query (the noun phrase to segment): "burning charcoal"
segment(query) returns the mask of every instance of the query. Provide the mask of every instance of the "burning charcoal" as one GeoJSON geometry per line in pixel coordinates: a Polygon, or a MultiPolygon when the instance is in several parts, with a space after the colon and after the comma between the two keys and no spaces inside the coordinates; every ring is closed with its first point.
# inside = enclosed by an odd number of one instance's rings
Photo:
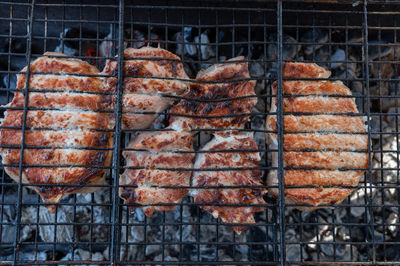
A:
{"type": "Polygon", "coordinates": [[[178,43],[177,46],[176,50],[176,54],[180,55],[187,54],[190,56],[195,56],[197,53],[197,49],[195,44],[193,44],[192,29],[192,27],[184,27],[183,34],[183,38],[182,35],[182,31],[178,32],[174,35],[174,39],[178,42],[184,42],[184,44],[182,43],[178,43]]]}
{"type": "Polygon", "coordinates": [[[301,38],[301,42],[304,42],[309,44],[304,44],[305,47],[304,52],[306,55],[310,55],[315,51],[322,47],[324,43],[328,42],[328,36],[327,32],[322,30],[318,28],[314,28],[304,33],[301,38]]]}
{"type": "MultiPolygon", "coordinates": [[[[116,31],[115,34],[112,26],[109,28],[111,28],[110,32],[104,39],[99,46],[99,54],[100,56],[110,58],[114,56],[117,52],[117,51],[114,46],[116,44],[116,40],[112,40],[118,37],[115,36],[118,36],[118,30],[114,30],[116,31]]],[[[124,42],[124,46],[123,49],[126,49],[127,47],[127,42],[124,42]]]]}
{"type": "Polygon", "coordinates": [[[85,29],[74,28],[66,28],[63,33],[60,33],[60,37],[61,41],[59,45],[55,48],[55,52],[60,52],[72,56],[80,55],[85,56],[96,56],[96,52],[97,50],[95,41],[82,41],[81,38],[93,39],[97,38],[97,34],[95,32],[85,29]]]}
{"type": "Polygon", "coordinates": [[[363,41],[363,37],[361,31],[362,30],[353,30],[348,33],[348,43],[361,43],[363,41]]]}
{"type": "MultiPolygon", "coordinates": [[[[284,61],[290,61],[294,59],[296,55],[296,49],[299,50],[301,49],[301,46],[296,45],[297,41],[292,37],[288,35],[284,34],[282,39],[283,43],[282,52],[282,56],[284,61]]],[[[268,47],[267,51],[268,59],[275,60],[276,60],[277,56],[277,50],[276,46],[277,42],[277,35],[274,33],[269,36],[268,40],[273,43],[269,44],[268,47]]]]}
{"type": "Polygon", "coordinates": [[[90,252],[85,250],[79,249],[75,249],[74,251],[74,255],[73,257],[71,252],[66,255],[65,257],[61,258],[61,261],[72,261],[72,259],[77,260],[87,260],[91,259],[90,256],[90,252]]]}
{"type": "MultiPolygon", "coordinates": [[[[2,226],[1,243],[4,244],[13,244],[16,234],[16,228],[14,225],[8,224],[6,223],[11,223],[15,222],[5,215],[4,214],[3,220],[1,222],[2,226]]],[[[0,254],[2,253],[0,250],[0,254]]]]}
{"type": "MultiPolygon", "coordinates": [[[[193,41],[192,34],[192,28],[190,27],[184,27],[184,41],[187,42],[191,42],[193,41]]],[[[196,46],[192,44],[185,44],[185,50],[190,56],[194,56],[197,52],[196,46]]]]}
{"type": "Polygon", "coordinates": [[[145,35],[141,32],[137,30],[134,30],[133,32],[133,36],[130,36],[131,41],[128,43],[128,47],[137,48],[139,48],[145,46],[147,42],[146,43],[145,35]]]}
{"type": "MultiPolygon", "coordinates": [[[[29,262],[36,261],[45,261],[47,260],[47,256],[46,252],[35,252],[33,251],[29,252],[19,251],[18,254],[18,261],[31,261],[29,262]]],[[[12,261],[14,259],[14,255],[13,254],[3,257],[0,256],[1,261],[10,260],[12,261]]]]}
{"type": "Polygon", "coordinates": [[[346,54],[345,56],[345,51],[341,49],[337,49],[334,54],[330,57],[330,61],[332,62],[330,65],[331,68],[334,69],[342,65],[345,60],[346,54]]]}
{"type": "Polygon", "coordinates": [[[370,61],[379,59],[382,60],[382,58],[383,58],[391,54],[393,54],[394,48],[393,50],[393,46],[388,46],[388,42],[384,41],[370,41],[368,45],[368,56],[370,61]]]}
{"type": "MultiPolygon", "coordinates": [[[[370,124],[371,138],[374,139],[379,140],[382,136],[383,138],[387,137],[390,137],[390,135],[383,135],[380,133],[391,132],[392,132],[387,122],[379,116],[372,116],[370,120],[370,124]]],[[[392,117],[396,120],[396,116],[390,116],[388,117],[392,117]]],[[[388,110],[391,111],[391,109],[388,110]]]]}
{"type": "Polygon", "coordinates": [[[199,36],[194,37],[194,41],[196,46],[200,48],[200,53],[202,61],[203,60],[209,59],[210,57],[215,56],[215,53],[211,46],[212,45],[209,45],[210,42],[208,36],[208,31],[206,30],[199,36]]]}
{"type": "Polygon", "coordinates": [[[17,78],[18,77],[14,74],[9,74],[11,75],[4,74],[2,79],[3,83],[2,87],[7,88],[16,88],[17,78]]]}
{"type": "Polygon", "coordinates": [[[72,231],[72,225],[58,225],[58,223],[64,223],[68,224],[72,223],[73,215],[73,207],[69,206],[62,206],[58,207],[58,211],[55,213],[50,213],[45,206],[40,206],[39,217],[39,223],[42,223],[42,225],[39,225],[39,234],[43,241],[48,242],[68,242],[72,241],[73,236],[72,231]],[[55,234],[57,235],[55,240],[55,234]],[[55,217],[57,213],[57,218],[55,217]],[[57,227],[54,225],[57,224],[57,227]]]}
{"type": "Polygon", "coordinates": [[[264,71],[264,67],[262,63],[259,62],[249,63],[249,68],[250,76],[256,78],[261,78],[263,77],[265,73],[264,71]]]}
{"type": "MultiPolygon", "coordinates": [[[[374,78],[384,79],[388,79],[393,77],[394,75],[394,67],[392,63],[373,63],[371,64],[370,65],[370,69],[371,73],[374,78]]],[[[380,60],[393,60],[393,58],[383,58],[380,60]]]]}

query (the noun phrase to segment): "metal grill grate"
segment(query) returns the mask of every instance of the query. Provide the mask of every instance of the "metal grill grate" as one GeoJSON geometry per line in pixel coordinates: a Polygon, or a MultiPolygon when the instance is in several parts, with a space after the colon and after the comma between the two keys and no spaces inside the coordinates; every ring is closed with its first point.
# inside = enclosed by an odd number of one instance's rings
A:
{"type": "MultiPolygon", "coordinates": [[[[57,46],[62,53],[73,47],[77,51],[73,57],[82,59],[102,69],[106,60],[118,55],[118,102],[114,113],[117,122],[114,132],[113,158],[106,184],[97,192],[87,195],[70,195],[57,205],[54,214],[48,213],[39,196],[22,184],[14,182],[1,170],[0,221],[0,264],[93,265],[209,265],[216,264],[237,265],[294,264],[298,265],[385,264],[391,265],[400,264],[400,192],[399,140],[400,62],[399,28],[400,22],[400,3],[394,1],[383,4],[378,2],[307,3],[292,1],[225,3],[202,1],[187,3],[163,1],[132,3],[125,1],[66,1],[62,3],[36,0],[21,2],[2,2],[0,10],[0,73],[1,77],[0,102],[3,106],[12,100],[15,86],[15,76],[22,68],[47,51],[54,51],[57,46]],[[174,211],[157,213],[148,219],[139,208],[131,214],[118,195],[118,181],[124,165],[121,154],[134,132],[121,129],[121,104],[123,73],[122,46],[137,46],[142,42],[170,50],[180,56],[193,78],[200,68],[243,54],[248,60],[252,79],[256,79],[258,102],[244,131],[255,132],[262,159],[259,168],[266,174],[275,168],[271,164],[271,152],[264,143],[265,126],[264,121],[269,112],[272,99],[277,96],[278,105],[277,118],[282,122],[283,115],[282,66],[285,61],[314,62],[333,71],[333,80],[341,80],[352,90],[361,116],[367,116],[371,163],[357,191],[333,209],[321,209],[310,212],[301,212],[284,203],[282,194],[278,201],[267,194],[267,210],[256,215],[257,224],[239,235],[232,231],[232,225],[222,223],[198,207],[189,196],[174,211]],[[111,47],[108,56],[100,54],[99,49],[103,42],[111,47]],[[191,28],[191,38],[184,40],[175,37],[191,28]],[[278,81],[278,94],[274,96],[271,87],[273,81],[278,81]],[[202,34],[209,38],[208,44],[193,38],[202,34]],[[184,49],[186,45],[197,50],[192,56],[184,49]],[[77,31],[73,37],[69,36],[71,28],[77,31]]],[[[210,138],[203,132],[196,135],[197,149],[210,138]]],[[[279,144],[278,151],[281,160],[278,169],[279,176],[283,177],[283,147],[279,144]]],[[[282,123],[278,123],[278,136],[282,143],[283,130],[282,123]]],[[[24,118],[22,129],[25,133],[27,108],[23,108],[24,118]]],[[[18,166],[20,177],[24,166],[21,160],[18,166]]],[[[278,188],[283,193],[284,188],[281,180],[278,188]]],[[[11,108],[2,106],[3,112],[11,108]]]]}

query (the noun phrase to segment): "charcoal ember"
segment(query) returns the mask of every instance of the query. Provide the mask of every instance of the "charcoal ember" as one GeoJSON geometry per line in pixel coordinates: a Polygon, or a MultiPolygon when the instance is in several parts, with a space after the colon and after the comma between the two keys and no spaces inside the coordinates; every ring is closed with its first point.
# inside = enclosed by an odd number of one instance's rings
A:
{"type": "Polygon", "coordinates": [[[133,30],[133,34],[130,34],[130,41],[128,44],[129,47],[134,48],[140,48],[146,45],[147,44],[146,39],[144,34],[138,30],[133,30]]]}
{"type": "Polygon", "coordinates": [[[340,67],[344,62],[346,58],[346,55],[344,50],[339,48],[334,53],[330,58],[331,63],[330,64],[330,68],[334,69],[340,67]]]}
{"type": "Polygon", "coordinates": [[[301,36],[300,40],[305,43],[307,44],[303,44],[304,49],[304,53],[307,55],[311,55],[315,51],[316,51],[322,47],[328,40],[328,34],[326,31],[319,28],[314,28],[312,29],[307,31],[301,36]]]}
{"type": "Polygon", "coordinates": [[[176,33],[173,37],[174,40],[178,42],[175,52],[176,54],[181,56],[185,54],[189,55],[190,56],[195,56],[197,53],[197,48],[195,44],[193,44],[193,37],[192,32],[193,28],[191,27],[184,27],[183,32],[182,34],[182,31],[176,33]]]}
{"type": "Polygon", "coordinates": [[[18,77],[14,74],[2,74],[2,80],[3,82],[2,87],[7,88],[16,88],[17,78],[18,77]]]}
{"type": "MultiPolygon", "coordinates": [[[[7,70],[9,66],[11,70],[20,70],[27,65],[26,53],[27,49],[27,40],[24,38],[12,38],[10,43],[10,38],[0,38],[0,52],[5,54],[0,55],[0,69],[7,70]],[[13,53],[14,55],[8,57],[7,53],[13,53]]],[[[32,43],[30,49],[31,47],[32,54],[37,54],[41,52],[36,43],[32,43]]]]}
{"type": "MultiPolygon", "coordinates": [[[[6,246],[6,244],[13,244],[16,237],[16,228],[12,223],[14,222],[13,219],[12,219],[6,215],[3,215],[3,219],[1,222],[2,226],[1,230],[1,241],[2,245],[6,246]]],[[[0,256],[4,251],[4,249],[2,253],[2,251],[0,251],[0,256]]]]}
{"type": "Polygon", "coordinates": [[[60,33],[60,37],[61,41],[55,49],[55,52],[60,52],[71,56],[75,56],[79,55],[84,56],[96,56],[97,49],[96,45],[96,41],[92,41],[82,40],[82,38],[89,39],[96,39],[97,37],[96,32],[89,30],[85,28],[66,28],[64,31],[60,33]]]}
{"type": "Polygon", "coordinates": [[[102,189],[93,193],[87,194],[78,194],[76,197],[76,204],[79,204],[76,208],[76,214],[74,220],[79,225],[76,225],[75,230],[76,234],[75,238],[83,242],[94,242],[100,244],[109,241],[110,227],[102,225],[108,222],[111,214],[111,209],[106,207],[100,206],[93,207],[93,208],[89,205],[84,205],[92,203],[101,204],[106,204],[110,203],[110,190],[106,189],[102,189]],[[91,218],[93,215],[93,219],[91,218]]]}
{"type": "MultiPolygon", "coordinates": [[[[388,79],[394,77],[395,72],[394,67],[395,66],[391,63],[371,63],[370,66],[370,71],[373,77],[375,78],[384,79],[388,79]]],[[[393,55],[390,55],[382,59],[382,61],[388,61],[393,60],[393,55]]]]}
{"type": "Polygon", "coordinates": [[[348,43],[352,43],[352,44],[356,43],[360,43],[360,45],[363,41],[363,36],[361,30],[351,30],[348,32],[348,36],[347,39],[348,43]]]}
{"type": "MultiPolygon", "coordinates": [[[[30,252],[20,251],[18,253],[18,261],[30,262],[35,261],[45,261],[47,260],[47,256],[46,252],[40,251],[42,252],[28,251],[30,252]]],[[[1,256],[1,252],[0,255],[0,261],[4,262],[5,261],[13,261],[14,259],[14,254],[9,255],[5,256],[1,256]]]]}
{"type": "Polygon", "coordinates": [[[330,62],[331,52],[329,48],[327,47],[322,47],[316,51],[314,56],[310,58],[309,56],[308,58],[319,63],[317,64],[326,68],[330,68],[328,63],[330,62]]]}
{"type": "Polygon", "coordinates": [[[349,88],[351,89],[352,93],[352,94],[355,98],[356,103],[358,110],[362,111],[363,109],[364,111],[364,106],[363,106],[365,101],[364,100],[365,96],[364,89],[362,82],[358,81],[352,81],[350,84],[349,88]]]}
{"type": "Polygon", "coordinates": [[[356,73],[350,68],[346,68],[348,69],[341,70],[339,69],[335,74],[332,78],[343,81],[344,84],[347,84],[353,80],[355,80],[357,77],[356,73]]]}
{"type": "Polygon", "coordinates": [[[38,211],[36,207],[30,206],[26,206],[28,207],[22,207],[21,214],[21,223],[25,224],[27,224],[22,227],[20,240],[22,241],[26,241],[33,238],[34,235],[36,231],[36,225],[35,227],[36,220],[37,214],[38,216],[38,211]]]}
{"type": "Polygon", "coordinates": [[[264,67],[263,63],[259,62],[252,62],[254,63],[249,63],[249,72],[251,77],[256,78],[263,78],[265,73],[264,68],[264,67]]]}
{"type": "MultiPolygon", "coordinates": [[[[124,33],[124,37],[123,50],[129,47],[134,48],[138,48],[155,43],[159,46],[160,37],[156,32],[151,31],[149,36],[146,36],[142,31],[136,30],[131,31],[125,30],[124,33]]],[[[114,57],[118,53],[118,49],[117,40],[119,31],[112,26],[111,25],[109,33],[99,45],[99,55],[103,57],[110,58],[114,57]]]]}
{"type": "MultiPolygon", "coordinates": [[[[291,262],[297,261],[301,261],[301,248],[300,244],[286,244],[285,248],[285,252],[287,261],[293,261],[291,262]]],[[[304,253],[303,255],[305,255],[304,253]]]]}
{"type": "Polygon", "coordinates": [[[45,206],[40,206],[39,215],[39,234],[41,238],[44,242],[57,242],[61,243],[70,242],[73,240],[73,228],[72,224],[73,220],[73,206],[58,206],[56,213],[50,213],[45,206]],[[70,225],[61,225],[57,223],[68,224],[70,225]]]}
{"type": "MultiPolygon", "coordinates": [[[[371,138],[380,141],[382,137],[382,139],[386,142],[380,144],[383,145],[387,143],[387,141],[393,136],[390,134],[383,134],[386,133],[391,133],[392,131],[391,127],[390,126],[387,121],[387,120],[380,116],[372,116],[369,123],[371,135],[371,138]]],[[[388,109],[394,111],[394,113],[396,113],[399,111],[395,111],[397,109],[388,109]]],[[[396,116],[393,116],[392,119],[396,119],[396,116]]],[[[390,122],[390,117],[389,120],[390,122]]]]}
{"type": "MultiPolygon", "coordinates": [[[[62,258],[61,257],[61,261],[83,261],[87,260],[98,261],[102,261],[106,260],[106,259],[103,254],[104,253],[96,252],[92,253],[86,250],[80,249],[79,248],[74,250],[74,254],[71,253],[71,252],[62,258]]],[[[61,263],[58,265],[67,265],[61,263]]],[[[96,264],[92,264],[90,265],[94,265],[96,264]]]]}
{"type": "MultiPolygon", "coordinates": [[[[301,49],[301,45],[297,45],[297,40],[292,37],[288,35],[284,34],[282,37],[283,46],[282,47],[282,59],[285,61],[290,61],[294,59],[296,55],[296,51],[298,51],[301,49]]],[[[267,51],[268,59],[275,60],[277,59],[277,35],[274,33],[269,36],[268,41],[272,42],[272,43],[268,45],[267,51]]]]}
{"type": "Polygon", "coordinates": [[[194,41],[195,45],[199,48],[198,52],[200,53],[200,56],[202,60],[206,60],[210,58],[211,57],[215,56],[215,52],[210,44],[210,41],[208,35],[208,31],[206,30],[198,36],[196,36],[194,37],[194,41]]]}
{"type": "MultiPolygon", "coordinates": [[[[265,127],[265,117],[262,115],[257,115],[252,117],[251,122],[251,128],[254,130],[260,130],[254,133],[254,138],[256,141],[258,148],[260,151],[264,151],[266,150],[265,141],[265,131],[264,133],[265,127]]],[[[261,152],[261,156],[262,158],[261,162],[264,162],[263,158],[265,158],[265,152],[261,152]]],[[[263,110],[261,110],[253,109],[253,112],[263,112],[263,110]]]]}
{"type": "Polygon", "coordinates": [[[268,257],[267,246],[262,243],[267,240],[267,236],[263,230],[259,227],[251,227],[249,230],[249,240],[253,242],[260,242],[260,244],[252,244],[251,247],[251,252],[249,255],[251,260],[254,261],[264,261],[268,260],[268,257]]]}
{"type": "Polygon", "coordinates": [[[386,57],[391,55],[393,56],[394,51],[393,46],[388,45],[389,43],[385,41],[381,40],[381,41],[374,40],[368,42],[368,59],[372,61],[373,60],[377,60],[377,59],[381,60],[386,57]]]}

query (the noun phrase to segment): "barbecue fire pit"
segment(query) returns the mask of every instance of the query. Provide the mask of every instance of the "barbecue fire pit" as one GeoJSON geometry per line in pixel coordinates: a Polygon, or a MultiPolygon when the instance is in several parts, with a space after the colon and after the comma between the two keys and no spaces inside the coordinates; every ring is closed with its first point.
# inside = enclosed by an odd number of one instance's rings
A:
{"type": "MultiPolygon", "coordinates": [[[[257,168],[262,171],[263,188],[269,189],[265,181],[269,172],[275,169],[280,177],[278,190],[285,191],[282,180],[285,169],[281,163],[276,168],[272,164],[272,152],[284,153],[282,143],[276,151],[268,147],[265,140],[266,129],[265,120],[269,114],[273,99],[283,100],[282,84],[283,80],[282,69],[284,62],[300,62],[315,63],[331,71],[331,80],[341,80],[351,91],[361,116],[366,118],[370,163],[356,190],[340,204],[311,211],[301,211],[284,202],[285,195],[281,193],[278,199],[267,193],[264,197],[266,204],[260,204],[265,210],[254,215],[256,223],[240,234],[199,207],[189,195],[185,197],[175,210],[155,212],[150,219],[139,206],[127,205],[119,196],[119,180],[126,164],[122,155],[131,139],[139,132],[164,131],[170,120],[169,109],[163,111],[149,128],[138,130],[121,130],[121,106],[123,70],[113,74],[117,81],[116,108],[111,112],[117,120],[113,133],[112,162],[104,185],[99,185],[100,190],[90,194],[74,194],[64,197],[52,214],[38,195],[21,182],[13,182],[1,165],[0,196],[0,265],[251,265],[400,265],[400,259],[400,66],[400,1],[147,1],[62,1],[24,0],[0,3],[0,90],[1,118],[8,109],[5,105],[12,101],[19,71],[47,52],[61,52],[72,58],[82,59],[102,70],[108,60],[117,60],[118,70],[123,68],[123,49],[151,46],[163,48],[181,57],[186,74],[193,79],[201,69],[243,55],[248,63],[251,79],[256,80],[257,102],[243,131],[253,132],[261,159],[257,168]],[[272,85],[276,80],[278,85],[277,95],[273,92],[272,85]],[[128,207],[138,207],[131,212],[128,207]]],[[[206,130],[196,130],[194,137],[194,153],[198,154],[211,137],[206,130]]],[[[283,135],[281,102],[277,109],[278,137],[283,135]]],[[[24,166],[22,162],[15,166],[22,171],[24,166]]],[[[13,148],[24,150],[26,145],[13,148]]],[[[174,96],[177,102],[182,96],[174,96]]]]}

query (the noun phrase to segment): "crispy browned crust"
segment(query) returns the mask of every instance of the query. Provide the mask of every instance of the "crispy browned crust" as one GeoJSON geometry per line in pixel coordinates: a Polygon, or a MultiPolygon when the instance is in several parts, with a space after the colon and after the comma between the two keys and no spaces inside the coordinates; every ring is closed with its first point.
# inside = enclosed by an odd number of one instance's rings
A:
{"type": "MultiPolygon", "coordinates": [[[[304,116],[284,115],[284,130],[291,132],[301,131],[310,132],[317,131],[340,132],[365,132],[365,122],[361,117],[357,116],[333,115],[312,115],[304,116]]],[[[276,132],[277,129],[276,124],[276,116],[269,116],[267,122],[268,129],[276,132]]]]}
{"type": "MultiPolygon", "coordinates": [[[[29,95],[29,106],[36,108],[46,108],[59,109],[70,108],[94,110],[99,110],[110,111],[114,110],[115,106],[115,98],[111,95],[99,95],[95,94],[75,93],[53,93],[31,92],[29,95]]],[[[25,98],[24,93],[16,92],[14,96],[13,100],[11,104],[14,107],[23,107],[25,98]]]]}
{"type": "Polygon", "coordinates": [[[258,100],[255,98],[245,98],[233,100],[227,100],[230,98],[255,95],[254,92],[255,81],[246,81],[246,82],[215,84],[191,84],[189,93],[183,95],[189,99],[181,101],[170,110],[172,120],[176,123],[180,123],[182,128],[187,130],[192,129],[216,129],[243,128],[245,123],[249,120],[250,116],[245,116],[245,114],[250,113],[258,100]],[[226,101],[212,102],[204,102],[207,100],[216,100],[219,99],[227,99],[226,101]],[[233,115],[232,117],[218,118],[212,116],[228,116],[233,115]],[[194,117],[186,117],[181,115],[189,115],[194,117]],[[193,101],[189,100],[192,97],[193,101]]]}
{"type": "Polygon", "coordinates": [[[196,81],[222,81],[227,83],[208,84],[202,83],[194,83],[190,84],[190,90],[184,95],[187,99],[181,101],[170,110],[172,120],[175,126],[186,130],[195,129],[210,129],[214,128],[218,129],[239,128],[243,128],[245,123],[249,120],[250,116],[244,115],[251,112],[257,101],[254,89],[256,81],[250,80],[227,82],[231,80],[244,79],[249,78],[248,66],[247,63],[237,62],[231,62],[229,61],[244,60],[243,56],[229,60],[222,64],[215,65],[199,73],[196,81]],[[215,116],[228,116],[232,114],[232,117],[220,118],[212,117],[215,116]],[[237,98],[244,97],[240,99],[228,100],[231,98],[237,98]],[[181,116],[183,115],[195,116],[193,117],[181,116]]]}
{"type": "MultiPolygon", "coordinates": [[[[363,117],[359,116],[337,115],[328,115],[332,113],[358,113],[354,98],[334,97],[324,97],[320,95],[351,95],[350,90],[340,82],[318,81],[283,81],[283,93],[289,95],[302,95],[302,96],[284,98],[283,106],[284,112],[305,113],[312,113],[316,115],[283,115],[284,131],[296,133],[285,133],[283,137],[284,141],[283,145],[284,149],[283,159],[285,167],[302,168],[297,170],[284,170],[285,199],[288,204],[303,205],[309,205],[313,207],[297,207],[300,209],[309,210],[317,208],[321,205],[327,205],[338,204],[350,194],[358,184],[369,163],[368,152],[368,139],[366,134],[362,134],[366,129],[363,117]],[[351,169],[346,171],[341,171],[337,169],[351,169]],[[295,186],[312,186],[310,187],[297,187],[295,186]],[[347,134],[336,134],[339,132],[347,134]]],[[[302,78],[329,78],[330,72],[314,64],[296,63],[285,63],[283,71],[283,77],[302,78]]],[[[276,149],[277,145],[276,126],[276,115],[270,115],[267,119],[266,125],[268,131],[267,138],[271,148],[276,149]]],[[[270,187],[269,192],[275,196],[279,196],[277,171],[271,171],[268,176],[267,181],[270,187]]],[[[276,99],[274,99],[270,111],[276,113],[276,99]]],[[[273,155],[273,165],[277,164],[276,151],[273,155]]],[[[276,82],[273,86],[274,93],[276,93],[276,82]]]]}
{"type": "MultiPolygon", "coordinates": [[[[146,151],[124,151],[123,155],[126,161],[126,167],[139,167],[144,169],[126,169],[120,178],[120,196],[128,204],[137,204],[142,207],[147,216],[152,216],[154,211],[163,211],[176,209],[176,205],[157,205],[145,206],[151,204],[178,204],[188,191],[187,187],[181,189],[178,187],[186,187],[190,186],[191,171],[164,170],[160,170],[156,168],[184,168],[191,169],[193,164],[194,153],[177,153],[177,151],[193,151],[193,140],[191,132],[184,132],[166,131],[164,132],[148,132],[140,134],[129,143],[128,148],[133,149],[144,150],[146,151]],[[177,187],[179,188],[162,188],[163,186],[177,187]],[[129,185],[138,187],[126,187],[129,185]]],[[[128,208],[132,211],[137,206],[131,206],[128,208]]]]}
{"type": "MultiPolygon", "coordinates": [[[[266,208],[259,206],[251,206],[255,204],[265,204],[263,197],[266,193],[266,189],[259,187],[262,186],[261,178],[262,172],[256,169],[250,170],[237,170],[228,171],[203,171],[195,172],[193,178],[193,186],[197,188],[190,191],[195,203],[202,204],[199,207],[209,212],[216,218],[221,218],[224,223],[247,223],[251,224],[255,223],[254,217],[254,213],[263,211],[266,208]],[[223,188],[226,186],[253,186],[249,188],[223,188]],[[205,204],[237,204],[237,206],[202,205],[205,204]],[[206,186],[217,186],[222,188],[215,189],[210,188],[200,189],[206,186]],[[248,203],[249,206],[240,206],[248,203]]],[[[207,144],[202,150],[207,151],[232,150],[232,152],[221,152],[201,153],[196,160],[194,169],[233,168],[257,168],[260,158],[258,152],[233,152],[240,149],[247,150],[257,150],[257,145],[253,138],[249,135],[235,135],[228,137],[224,137],[216,135],[214,139],[207,144]]],[[[232,226],[237,233],[245,230],[248,226],[232,226]]]]}
{"type": "Polygon", "coordinates": [[[288,62],[284,64],[282,76],[283,75],[284,78],[329,78],[331,72],[321,67],[314,63],[304,63],[288,62]]]}
{"type": "MultiPolygon", "coordinates": [[[[130,95],[138,95],[134,108],[136,112],[162,112],[172,104],[173,98],[163,97],[158,94],[174,95],[178,95],[187,90],[188,85],[183,81],[173,79],[181,79],[185,80],[189,79],[184,70],[183,65],[179,57],[164,49],[148,47],[144,47],[139,49],[129,48],[124,50],[124,75],[123,86],[124,90],[123,103],[133,100],[124,99],[130,95]],[[154,102],[155,96],[157,102],[154,102]]],[[[129,114],[124,109],[124,104],[122,118],[122,129],[144,129],[151,125],[158,114],[151,115],[129,114]]],[[[117,61],[113,60],[108,60],[102,74],[111,75],[105,81],[106,86],[112,91],[116,91],[117,81],[117,61]]]]}
{"type": "Polygon", "coordinates": [[[211,67],[199,71],[196,77],[196,80],[201,81],[214,81],[214,82],[218,81],[222,82],[226,81],[235,80],[245,79],[250,77],[248,70],[248,65],[247,61],[245,62],[236,62],[239,61],[246,61],[245,57],[241,56],[234,58],[230,59],[223,63],[219,64],[212,65],[211,67]]]}
{"type": "MultiPolygon", "coordinates": [[[[351,92],[349,88],[345,86],[342,82],[338,81],[333,82],[327,81],[317,81],[295,80],[291,80],[289,81],[283,81],[282,86],[285,94],[292,95],[351,95],[351,92]]],[[[275,81],[273,84],[273,91],[276,92],[276,88],[277,84],[275,81]]]]}
{"type": "MultiPolygon", "coordinates": [[[[78,59],[60,58],[52,58],[44,56],[32,62],[30,69],[32,73],[43,72],[49,74],[31,74],[29,88],[38,92],[30,92],[28,101],[29,107],[44,108],[44,110],[28,110],[25,125],[29,128],[25,132],[25,144],[23,164],[36,165],[32,167],[23,167],[21,179],[24,184],[32,184],[31,188],[37,192],[45,203],[57,203],[65,196],[72,193],[88,193],[99,189],[99,187],[86,187],[86,185],[103,185],[107,169],[98,167],[110,165],[111,153],[108,149],[112,147],[112,133],[96,131],[91,129],[111,129],[115,126],[112,114],[95,112],[86,110],[111,110],[113,105],[112,97],[104,95],[73,93],[77,91],[98,92],[104,91],[100,77],[88,77],[83,75],[95,75],[99,73],[97,69],[89,64],[78,59]],[[64,74],[81,74],[81,77],[64,74]],[[89,148],[104,148],[104,150],[94,150],[89,148]],[[59,92],[43,92],[43,90],[50,91],[61,91],[59,92]],[[73,186],[57,186],[62,185],[75,185],[73,186]],[[49,148],[38,148],[43,146],[49,148]],[[53,108],[62,110],[57,111],[53,108]]],[[[1,127],[13,127],[12,129],[2,128],[0,138],[1,152],[3,163],[13,165],[5,167],[6,172],[18,183],[20,179],[18,166],[21,157],[20,150],[22,136],[23,110],[7,110],[1,127]]],[[[16,92],[13,100],[7,107],[24,108],[25,95],[21,92],[16,92]]],[[[25,85],[25,75],[19,74],[17,84],[17,89],[23,89],[25,85]]],[[[53,211],[56,206],[50,205],[48,210],[53,211]]],[[[61,54],[51,53],[52,56],[66,56],[61,54]]],[[[26,66],[21,72],[26,71],[26,66]]]]}
{"type": "Polygon", "coordinates": [[[292,134],[288,133],[284,135],[284,150],[288,151],[295,150],[302,150],[306,149],[313,150],[340,151],[366,151],[368,148],[368,138],[365,137],[365,135],[357,134],[345,134],[323,133],[309,133],[301,134],[303,133],[292,134]]]}
{"type": "Polygon", "coordinates": [[[283,102],[283,107],[284,112],[307,113],[321,114],[336,113],[354,113],[358,111],[355,103],[353,99],[348,98],[324,97],[318,97],[311,96],[307,97],[301,97],[285,98],[283,102]]]}
{"type": "MultiPolygon", "coordinates": [[[[45,129],[51,128],[52,129],[112,129],[114,126],[113,115],[108,113],[100,113],[89,111],[84,111],[80,112],[76,111],[38,111],[29,111],[26,118],[26,126],[29,127],[45,129]]],[[[23,117],[23,110],[8,110],[2,124],[3,127],[22,127],[23,117]]],[[[12,107],[14,106],[8,105],[12,107]]]]}

